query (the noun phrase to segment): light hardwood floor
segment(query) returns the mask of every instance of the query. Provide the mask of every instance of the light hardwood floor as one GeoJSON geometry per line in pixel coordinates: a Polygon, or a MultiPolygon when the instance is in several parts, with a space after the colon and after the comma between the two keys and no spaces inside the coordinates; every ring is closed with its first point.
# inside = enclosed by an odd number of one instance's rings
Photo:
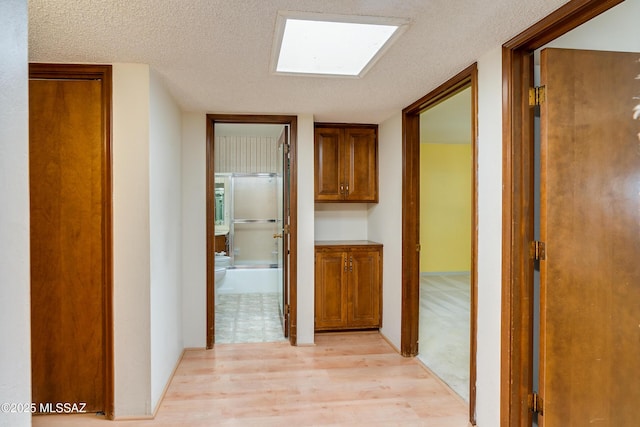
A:
{"type": "Polygon", "coordinates": [[[292,347],[287,343],[218,344],[213,350],[187,350],[179,365],[154,420],[108,422],[94,415],[56,416],[33,416],[34,426],[206,426],[308,426],[312,425],[464,427],[468,425],[467,406],[460,398],[425,369],[417,360],[400,356],[377,332],[322,334],[316,335],[316,346],[292,347]]]}

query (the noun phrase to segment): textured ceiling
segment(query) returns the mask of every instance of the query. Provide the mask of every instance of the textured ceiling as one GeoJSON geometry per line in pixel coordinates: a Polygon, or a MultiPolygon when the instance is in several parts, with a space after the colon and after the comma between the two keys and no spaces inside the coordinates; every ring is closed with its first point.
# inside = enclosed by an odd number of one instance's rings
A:
{"type": "Polygon", "coordinates": [[[498,46],[563,4],[565,0],[225,0],[29,0],[29,58],[31,62],[104,63],[131,62],[148,64],[164,78],[167,86],[183,110],[228,113],[313,114],[316,121],[368,122],[379,123],[424,95],[472,63],[489,50],[498,46]],[[362,79],[348,79],[273,75],[269,70],[272,42],[277,14],[281,10],[410,18],[411,22],[407,30],[362,79]]]}

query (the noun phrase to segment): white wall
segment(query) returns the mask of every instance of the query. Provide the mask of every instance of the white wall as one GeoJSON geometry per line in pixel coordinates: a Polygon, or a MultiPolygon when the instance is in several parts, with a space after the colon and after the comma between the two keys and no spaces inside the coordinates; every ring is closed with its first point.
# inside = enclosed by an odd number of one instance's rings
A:
{"type": "Polygon", "coordinates": [[[183,222],[182,233],[182,262],[183,266],[182,275],[183,287],[182,302],[184,347],[189,348],[204,348],[206,344],[206,189],[206,113],[183,113],[182,124],[182,215],[183,222]]]}
{"type": "Polygon", "coordinates": [[[297,261],[297,345],[314,344],[314,282],[315,278],[314,271],[315,260],[314,255],[314,125],[313,115],[298,115],[298,137],[297,141],[298,151],[297,160],[298,194],[298,213],[297,230],[298,234],[297,261]]]}
{"type": "Polygon", "coordinates": [[[314,227],[316,240],[367,240],[368,204],[336,203],[317,203],[315,206],[315,218],[314,227]]]}
{"type": "Polygon", "coordinates": [[[182,130],[181,125],[182,113],[159,77],[153,70],[150,75],[149,160],[149,215],[150,237],[150,296],[151,336],[151,409],[155,410],[163,393],[180,358],[183,348],[182,309],[182,223],[181,146],[182,130]]]}
{"type": "Polygon", "coordinates": [[[115,411],[116,418],[151,414],[150,343],[150,242],[149,207],[149,88],[149,66],[141,64],[113,64],[113,235],[114,293],[115,411]]]}
{"type": "MultiPolygon", "coordinates": [[[[29,196],[28,124],[27,9],[27,0],[5,0],[0,3],[0,50],[2,57],[0,64],[0,301],[0,336],[2,340],[0,355],[0,403],[31,403],[30,297],[29,196]]],[[[19,427],[31,425],[31,413],[10,413],[0,410],[0,427],[19,427]]]]}
{"type": "Polygon", "coordinates": [[[383,323],[381,331],[397,349],[400,349],[401,335],[402,272],[402,136],[402,113],[398,113],[379,125],[379,203],[371,206],[369,210],[368,225],[368,239],[383,243],[383,323]]]}
{"type": "Polygon", "coordinates": [[[501,286],[502,190],[502,102],[502,49],[498,47],[478,59],[478,208],[478,278],[477,349],[477,397],[476,406],[478,426],[499,426],[500,414],[501,286]]]}

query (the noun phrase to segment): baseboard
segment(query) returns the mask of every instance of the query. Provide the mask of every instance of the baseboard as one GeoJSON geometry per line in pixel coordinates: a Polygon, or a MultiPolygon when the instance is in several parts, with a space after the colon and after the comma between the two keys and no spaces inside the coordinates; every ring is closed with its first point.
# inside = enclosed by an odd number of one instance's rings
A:
{"type": "Polygon", "coordinates": [[[394,351],[395,351],[399,354],[401,354],[401,351],[391,342],[389,338],[385,336],[382,332],[379,332],[380,336],[391,346],[394,351]]]}
{"type": "Polygon", "coordinates": [[[168,389],[176,373],[178,368],[181,363],[187,349],[183,349],[181,354],[176,363],[169,378],[164,387],[160,397],[157,402],[156,406],[152,412],[152,420],[156,417],[158,411],[164,399],[168,389]]]}

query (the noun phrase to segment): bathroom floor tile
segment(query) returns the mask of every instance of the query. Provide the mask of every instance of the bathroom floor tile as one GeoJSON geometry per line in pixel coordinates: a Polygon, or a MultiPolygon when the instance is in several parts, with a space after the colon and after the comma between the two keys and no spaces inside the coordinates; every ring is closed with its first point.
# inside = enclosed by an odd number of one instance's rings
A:
{"type": "Polygon", "coordinates": [[[286,341],[280,320],[279,297],[278,293],[247,293],[243,294],[224,294],[218,295],[218,303],[215,309],[215,343],[241,343],[286,341]]]}

